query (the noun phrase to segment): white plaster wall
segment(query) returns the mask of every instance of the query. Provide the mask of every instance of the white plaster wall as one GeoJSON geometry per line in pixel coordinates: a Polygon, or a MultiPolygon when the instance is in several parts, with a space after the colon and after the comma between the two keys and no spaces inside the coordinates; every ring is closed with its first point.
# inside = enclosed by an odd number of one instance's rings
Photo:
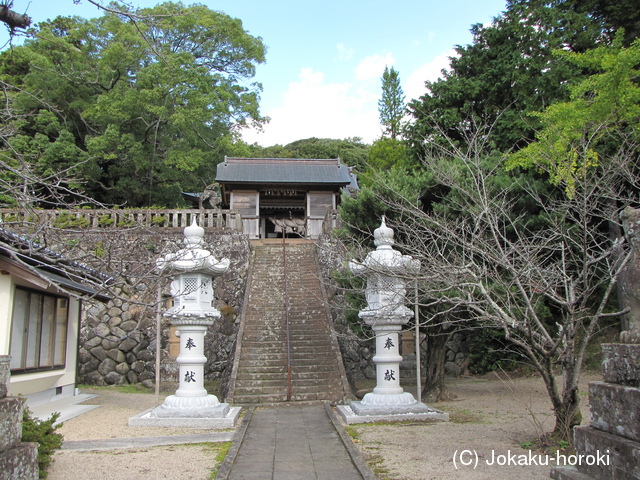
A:
{"type": "Polygon", "coordinates": [[[14,286],[11,275],[0,273],[0,355],[9,355],[10,346],[11,324],[14,286]]]}

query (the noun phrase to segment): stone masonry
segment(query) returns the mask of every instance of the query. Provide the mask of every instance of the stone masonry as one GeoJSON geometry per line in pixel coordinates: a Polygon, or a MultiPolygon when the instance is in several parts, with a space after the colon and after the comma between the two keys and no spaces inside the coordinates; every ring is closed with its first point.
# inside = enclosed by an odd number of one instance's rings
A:
{"type": "MultiPolygon", "coordinates": [[[[164,235],[148,236],[140,240],[133,236],[129,241],[120,238],[123,248],[111,247],[108,251],[117,258],[137,258],[138,273],[128,269],[131,274],[122,285],[114,287],[114,298],[106,304],[86,304],[81,327],[78,374],[79,383],[102,385],[116,385],[140,382],[148,386],[155,384],[156,328],[156,303],[157,275],[152,275],[156,252],[175,251],[183,237],[181,228],[175,235],[164,235]]],[[[231,266],[228,272],[214,283],[216,298],[220,299],[216,306],[222,313],[222,319],[212,326],[206,337],[205,353],[207,360],[205,374],[208,380],[220,377],[229,364],[237,334],[237,321],[241,309],[249,254],[248,238],[242,234],[213,232],[206,235],[205,239],[212,250],[217,254],[231,259],[231,266]]],[[[170,333],[169,322],[163,318],[161,349],[163,380],[174,380],[177,373],[176,360],[169,357],[168,344],[170,333]]],[[[83,240],[102,245],[114,239],[105,235],[94,239],[90,235],[83,240]]],[[[160,279],[164,298],[168,298],[169,279],[160,279]]]]}
{"type": "Polygon", "coordinates": [[[22,433],[22,419],[25,398],[19,397],[6,397],[10,375],[9,370],[10,356],[0,356],[0,480],[38,480],[37,443],[21,443],[22,433]]]}
{"type": "Polygon", "coordinates": [[[592,479],[635,480],[640,479],[640,379],[640,344],[603,344],[603,381],[590,383],[590,395],[591,425],[574,428],[574,443],[577,455],[585,455],[585,461],[580,465],[555,468],[551,473],[551,478],[558,480],[588,480],[592,479]],[[601,460],[589,465],[586,459],[598,460],[598,454],[601,460]]]}
{"type": "Polygon", "coordinates": [[[587,480],[591,479],[636,480],[640,479],[640,274],[640,210],[628,207],[621,213],[620,218],[631,250],[629,261],[622,272],[620,280],[622,303],[627,309],[620,336],[620,343],[602,345],[604,359],[602,365],[603,381],[590,383],[590,397],[591,425],[574,428],[574,444],[577,455],[584,455],[586,462],[581,462],[574,467],[562,467],[553,469],[550,476],[557,480],[587,480]]]}

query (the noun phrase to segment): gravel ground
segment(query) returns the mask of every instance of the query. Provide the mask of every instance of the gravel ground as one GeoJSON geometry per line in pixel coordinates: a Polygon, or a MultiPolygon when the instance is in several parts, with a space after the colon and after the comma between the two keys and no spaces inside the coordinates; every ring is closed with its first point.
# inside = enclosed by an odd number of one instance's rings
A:
{"type": "MultiPolygon", "coordinates": [[[[550,402],[543,382],[536,377],[501,380],[494,375],[482,377],[453,379],[447,382],[450,391],[457,396],[456,400],[430,405],[450,414],[450,421],[426,424],[352,425],[358,448],[373,467],[379,479],[390,480],[513,480],[548,479],[556,459],[555,454],[547,456],[534,450],[534,458],[537,463],[548,463],[548,466],[529,463],[529,450],[522,448],[544,433],[554,430],[554,418],[550,402]],[[488,465],[496,460],[507,459],[509,454],[518,461],[526,454],[527,465],[488,465]]],[[[584,422],[588,424],[588,381],[601,380],[601,375],[585,375],[581,380],[580,387],[584,422]]]]}
{"type": "MultiPolygon", "coordinates": [[[[54,457],[54,462],[49,469],[48,480],[164,480],[168,478],[179,480],[205,480],[211,478],[212,473],[219,465],[216,457],[223,446],[219,444],[210,443],[205,444],[170,446],[89,452],[57,451],[54,457]]],[[[133,427],[127,425],[129,418],[146,410],[156,406],[156,397],[151,393],[125,393],[116,388],[105,388],[91,389],[83,388],[81,393],[98,394],[99,396],[84,403],[101,407],[65,422],[58,432],[64,434],[64,441],[93,440],[116,438],[185,435],[208,432],[205,430],[196,430],[184,428],[133,427]]],[[[160,403],[165,399],[162,395],[160,403]]]]}
{"type": "MultiPolygon", "coordinates": [[[[400,424],[353,425],[349,427],[357,446],[381,480],[458,480],[513,479],[524,480],[548,478],[555,456],[549,457],[549,466],[531,465],[519,466],[487,465],[497,455],[523,455],[529,453],[521,445],[531,441],[542,432],[551,431],[554,423],[550,404],[542,381],[536,377],[501,380],[493,376],[453,379],[448,382],[449,389],[457,396],[456,400],[431,405],[451,414],[451,422],[400,424]],[[477,453],[478,467],[464,467],[460,462],[475,461],[477,453]],[[455,455],[467,450],[462,458],[455,455]]],[[[58,451],[49,472],[48,480],[130,480],[152,480],[170,478],[185,480],[205,480],[211,477],[212,469],[217,468],[216,457],[221,444],[200,444],[196,445],[88,452],[58,451]]],[[[66,422],[59,431],[67,441],[150,436],[180,435],[205,432],[200,430],[141,427],[127,427],[128,418],[157,405],[152,393],[125,393],[114,388],[82,389],[82,393],[98,393],[98,397],[86,403],[102,406],[66,422]]],[[[586,392],[588,381],[601,379],[601,375],[588,375],[581,380],[581,391],[586,392]]],[[[582,393],[584,418],[588,421],[587,395],[582,393]]]]}

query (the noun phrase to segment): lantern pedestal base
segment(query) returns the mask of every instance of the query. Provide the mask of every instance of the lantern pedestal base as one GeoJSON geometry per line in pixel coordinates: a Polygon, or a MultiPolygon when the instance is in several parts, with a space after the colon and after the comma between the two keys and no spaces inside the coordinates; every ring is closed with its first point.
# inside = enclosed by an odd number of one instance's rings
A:
{"type": "Polygon", "coordinates": [[[220,403],[215,395],[208,395],[196,397],[185,397],[174,395],[169,395],[161,406],[153,409],[152,414],[159,418],[221,418],[226,416],[230,408],[228,403],[220,403]]]}
{"type": "Polygon", "coordinates": [[[129,418],[128,425],[133,426],[160,427],[206,429],[225,429],[234,427],[241,411],[241,407],[232,407],[225,403],[219,403],[218,406],[212,407],[188,409],[186,408],[165,408],[164,405],[141,413],[133,417],[129,418]]]}
{"type": "Polygon", "coordinates": [[[348,405],[338,405],[336,408],[346,423],[351,424],[368,423],[384,421],[449,421],[449,414],[430,407],[425,404],[414,400],[414,403],[410,404],[390,405],[379,405],[365,404],[361,401],[353,401],[348,405]]]}
{"type": "Polygon", "coordinates": [[[417,402],[412,394],[408,392],[404,392],[397,394],[383,394],[369,393],[365,395],[362,401],[351,401],[350,406],[356,415],[387,415],[385,414],[427,413],[433,410],[422,402],[417,402]]]}

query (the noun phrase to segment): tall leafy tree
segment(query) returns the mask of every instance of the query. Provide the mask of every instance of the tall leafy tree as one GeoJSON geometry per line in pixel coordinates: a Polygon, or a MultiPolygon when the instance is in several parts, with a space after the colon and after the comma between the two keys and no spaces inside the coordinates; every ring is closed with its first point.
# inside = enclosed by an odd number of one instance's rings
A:
{"type": "MultiPolygon", "coordinates": [[[[619,207],[629,203],[617,171],[625,171],[635,152],[625,144],[602,168],[598,176],[572,172],[575,195],[570,197],[548,183],[534,184],[531,177],[518,170],[505,171],[503,155],[482,151],[487,139],[482,130],[465,149],[452,148],[425,158],[428,168],[422,170],[427,181],[419,184],[408,175],[400,176],[390,174],[378,177],[379,183],[359,198],[343,203],[342,210],[351,214],[348,218],[365,228],[372,228],[367,212],[374,208],[387,214],[389,223],[396,229],[398,248],[420,260],[424,267],[418,277],[424,323],[431,328],[456,323],[468,325],[471,319],[478,325],[502,331],[505,337],[540,375],[546,386],[556,419],[554,430],[556,439],[571,441],[572,427],[581,422],[579,390],[579,378],[588,343],[607,319],[620,317],[625,311],[615,306],[615,285],[633,250],[619,239],[612,239],[605,225],[618,219],[619,207]],[[561,382],[555,375],[562,373],[561,382]]],[[[629,172],[627,180],[638,184],[638,170],[629,172]]]]}
{"type": "Polygon", "coordinates": [[[413,159],[407,146],[405,141],[392,139],[393,138],[382,138],[374,141],[369,151],[368,160],[368,167],[378,170],[388,170],[394,167],[403,167],[407,168],[416,167],[417,163],[413,159]]]}
{"type": "Polygon", "coordinates": [[[156,204],[171,205],[180,200],[180,190],[200,189],[214,174],[213,170],[229,141],[245,124],[263,121],[258,106],[261,85],[251,82],[256,65],[264,61],[265,48],[260,38],[253,37],[243,29],[241,21],[199,5],[187,7],[180,3],[167,2],[138,12],[138,19],[112,11],[97,19],[63,18],[39,24],[24,44],[0,55],[0,72],[11,102],[5,118],[14,126],[4,138],[3,157],[55,170],[70,157],[71,145],[82,152],[87,160],[68,171],[84,182],[84,191],[100,201],[135,206],[156,204]],[[41,150],[45,148],[45,138],[52,144],[66,142],[70,144],[63,158],[26,150],[29,138],[40,138],[41,150]],[[60,128],[52,128],[49,116],[56,120],[60,128]]]}
{"type": "MultiPolygon", "coordinates": [[[[408,137],[417,156],[426,156],[425,144],[446,137],[464,146],[480,127],[492,126],[484,133],[495,148],[501,151],[519,150],[532,140],[539,125],[537,119],[530,117],[528,113],[541,110],[555,102],[568,100],[570,83],[589,71],[553,54],[555,50],[583,52],[600,44],[610,44],[615,33],[622,25],[620,11],[616,6],[614,14],[599,0],[586,1],[564,0],[510,0],[504,13],[496,18],[491,25],[476,25],[472,26],[473,42],[469,45],[456,47],[456,56],[451,59],[450,68],[443,73],[443,78],[434,82],[427,82],[428,93],[419,99],[410,102],[409,109],[415,121],[410,125],[408,137]]],[[[633,11],[630,16],[635,17],[637,8],[630,8],[632,2],[622,2],[633,11]]]]}
{"type": "Polygon", "coordinates": [[[384,129],[384,134],[395,140],[401,135],[403,120],[405,113],[405,96],[400,84],[399,73],[393,68],[385,67],[382,77],[382,95],[378,103],[380,122],[384,129]]]}
{"type": "Polygon", "coordinates": [[[348,166],[354,167],[359,171],[365,171],[367,157],[370,146],[363,143],[359,137],[340,139],[320,138],[312,137],[294,141],[285,145],[275,145],[267,147],[262,147],[256,144],[252,145],[247,145],[244,151],[238,153],[246,156],[276,158],[340,158],[343,163],[348,166]]]}
{"type": "Polygon", "coordinates": [[[613,46],[603,46],[581,53],[561,52],[557,53],[573,63],[597,72],[572,86],[570,101],[557,103],[534,115],[540,119],[541,127],[536,136],[536,141],[511,156],[510,167],[534,167],[548,172],[551,181],[555,184],[563,185],[568,196],[575,195],[575,176],[599,174],[593,172],[609,161],[613,150],[626,142],[635,142],[640,134],[640,88],[637,81],[640,71],[640,40],[636,40],[628,47],[623,46],[624,36],[620,34],[613,46]]]}

